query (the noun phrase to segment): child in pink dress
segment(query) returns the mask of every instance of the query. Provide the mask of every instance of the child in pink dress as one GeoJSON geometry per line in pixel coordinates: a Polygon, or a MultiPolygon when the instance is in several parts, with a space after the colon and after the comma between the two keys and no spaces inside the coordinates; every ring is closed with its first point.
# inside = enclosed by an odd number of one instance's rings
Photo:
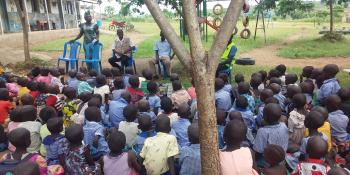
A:
{"type": "Polygon", "coordinates": [[[48,87],[51,83],[51,75],[49,75],[50,71],[48,68],[42,68],[40,74],[40,75],[37,79],[36,81],[40,83],[41,82],[45,83],[48,87]]]}
{"type": "Polygon", "coordinates": [[[227,124],[224,131],[224,140],[227,146],[225,150],[219,152],[219,157],[220,155],[221,173],[223,175],[258,175],[254,168],[256,166],[254,160],[252,156],[252,152],[249,148],[240,146],[242,142],[246,139],[247,128],[243,121],[235,119],[227,124]]]}
{"type": "MultiPolygon", "coordinates": [[[[21,108],[23,107],[19,106],[17,107],[10,112],[10,121],[8,125],[7,132],[9,133],[13,130],[18,128],[20,123],[22,122],[21,112],[21,108]]],[[[9,142],[8,149],[12,152],[14,152],[16,148],[10,143],[9,142]]]]}

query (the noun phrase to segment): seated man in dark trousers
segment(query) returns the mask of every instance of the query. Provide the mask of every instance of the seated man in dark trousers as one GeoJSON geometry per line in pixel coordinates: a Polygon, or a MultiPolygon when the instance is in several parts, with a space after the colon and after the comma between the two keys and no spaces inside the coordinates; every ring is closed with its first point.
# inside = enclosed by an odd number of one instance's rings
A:
{"type": "Polygon", "coordinates": [[[128,61],[131,56],[133,48],[134,50],[135,48],[135,47],[133,43],[131,42],[130,38],[124,36],[123,30],[119,29],[117,31],[117,38],[113,44],[112,47],[113,53],[112,57],[108,60],[111,65],[111,66],[120,68],[121,69],[123,68],[122,66],[124,66],[128,67],[128,61]],[[117,63],[117,62],[121,62],[122,67],[118,64],[117,63]]]}

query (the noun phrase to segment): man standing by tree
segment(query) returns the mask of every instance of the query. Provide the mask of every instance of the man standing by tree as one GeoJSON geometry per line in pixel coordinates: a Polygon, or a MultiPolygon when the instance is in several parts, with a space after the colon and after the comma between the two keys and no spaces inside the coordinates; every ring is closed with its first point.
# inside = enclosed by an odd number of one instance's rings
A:
{"type": "Polygon", "coordinates": [[[233,65],[236,59],[235,56],[237,52],[237,48],[234,42],[233,41],[233,36],[232,34],[228,42],[226,49],[221,57],[220,62],[218,66],[217,73],[216,73],[217,75],[223,71],[227,69],[231,66],[232,63],[233,65]]]}
{"type": "Polygon", "coordinates": [[[166,40],[164,35],[161,31],[160,35],[161,39],[155,43],[154,49],[155,51],[155,55],[156,59],[154,60],[150,60],[149,63],[150,68],[152,69],[155,74],[156,74],[156,69],[155,64],[159,64],[159,66],[161,66],[160,63],[164,64],[166,71],[167,76],[170,76],[171,72],[171,47],[167,40],[166,40]]]}
{"type": "Polygon", "coordinates": [[[113,53],[112,57],[108,60],[110,64],[114,67],[118,67],[120,69],[124,67],[122,66],[128,67],[128,61],[131,56],[132,52],[135,48],[135,45],[131,42],[130,38],[124,36],[123,30],[119,29],[117,31],[117,38],[113,44],[112,47],[113,53]],[[116,62],[121,62],[122,67],[117,64],[116,62]]]}
{"type": "Polygon", "coordinates": [[[86,54],[86,47],[88,44],[97,42],[99,39],[99,28],[97,24],[93,24],[92,21],[92,17],[89,10],[84,14],[84,18],[86,22],[80,25],[80,32],[76,38],[70,41],[70,42],[74,42],[79,39],[84,35],[83,47],[86,54]]]}

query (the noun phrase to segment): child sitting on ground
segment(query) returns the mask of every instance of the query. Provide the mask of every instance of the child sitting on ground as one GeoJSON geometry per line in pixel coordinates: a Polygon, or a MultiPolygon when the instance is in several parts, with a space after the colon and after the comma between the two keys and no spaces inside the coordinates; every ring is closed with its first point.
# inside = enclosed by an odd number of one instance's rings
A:
{"type": "Polygon", "coordinates": [[[27,78],[23,77],[19,77],[17,80],[18,87],[19,89],[18,93],[18,97],[20,97],[25,94],[27,94],[31,91],[26,87],[28,81],[27,78]]]}
{"type": "Polygon", "coordinates": [[[48,88],[48,92],[46,100],[46,106],[50,106],[54,108],[60,117],[61,116],[62,116],[63,101],[61,99],[58,95],[59,93],[59,87],[56,85],[50,85],[48,88]]]}
{"type": "Polygon", "coordinates": [[[8,74],[5,74],[6,84],[6,88],[7,88],[9,92],[9,96],[12,98],[17,97],[18,95],[19,88],[17,86],[17,84],[16,84],[14,75],[10,73],[6,73],[8,74]]]}
{"type": "Polygon", "coordinates": [[[226,112],[229,111],[232,106],[232,102],[231,98],[230,93],[224,90],[224,81],[220,78],[216,78],[215,81],[215,103],[216,109],[218,109],[222,110],[226,112]]]}
{"type": "MultiPolygon", "coordinates": [[[[12,110],[11,111],[9,114],[9,117],[10,121],[7,127],[7,133],[9,133],[13,130],[18,128],[20,123],[23,122],[22,117],[22,106],[18,106],[12,110]]],[[[16,151],[15,150],[15,147],[10,143],[9,142],[8,149],[12,152],[16,151]]]]}
{"type": "Polygon", "coordinates": [[[282,96],[281,87],[281,86],[275,83],[273,83],[269,85],[269,88],[273,91],[274,95],[273,97],[277,99],[279,102],[280,108],[284,110],[285,108],[285,104],[286,98],[283,94],[282,96]]]}
{"type": "Polygon", "coordinates": [[[35,101],[36,99],[39,95],[40,94],[37,88],[38,88],[38,83],[35,81],[30,81],[29,83],[28,81],[27,87],[30,91],[29,93],[34,99],[35,101]]]}
{"type": "Polygon", "coordinates": [[[233,87],[233,95],[234,97],[238,97],[239,96],[238,93],[238,84],[242,82],[245,82],[244,75],[240,73],[237,73],[234,78],[235,82],[235,85],[233,87]]]}
{"type": "Polygon", "coordinates": [[[98,163],[96,166],[90,153],[90,151],[88,145],[83,145],[82,142],[84,138],[84,136],[83,127],[80,125],[74,124],[72,125],[66,129],[65,136],[69,143],[68,150],[65,152],[63,160],[59,160],[61,161],[61,165],[64,165],[65,173],[68,174],[95,174],[99,168],[98,163]]]}
{"type": "Polygon", "coordinates": [[[328,152],[328,146],[326,141],[319,136],[315,136],[315,137],[310,138],[307,144],[306,151],[309,156],[305,161],[303,161],[299,162],[297,168],[292,174],[293,175],[299,175],[300,173],[311,174],[319,174],[326,175],[330,168],[324,160],[328,152]]]}
{"type": "Polygon", "coordinates": [[[306,102],[306,98],[304,94],[299,93],[299,94],[294,95],[293,100],[293,106],[295,107],[294,110],[289,113],[288,123],[289,137],[290,141],[294,142],[292,143],[300,144],[302,139],[303,139],[305,128],[304,122],[305,120],[305,116],[307,115],[308,111],[307,112],[305,108],[306,102]]]}
{"type": "Polygon", "coordinates": [[[35,105],[37,108],[38,113],[40,110],[46,106],[46,100],[48,96],[48,87],[45,83],[41,82],[39,83],[38,84],[38,88],[39,94],[37,98],[35,100],[35,105]]]}
{"type": "Polygon", "coordinates": [[[59,87],[59,92],[62,92],[64,86],[60,80],[60,73],[58,69],[54,68],[50,70],[50,74],[52,75],[51,77],[51,81],[50,85],[57,86],[59,87]]]}
{"type": "Polygon", "coordinates": [[[269,165],[270,166],[265,167],[263,170],[264,175],[287,175],[287,170],[283,162],[285,159],[285,153],[282,147],[281,147],[277,145],[269,144],[264,150],[264,158],[269,165]]]}
{"type": "Polygon", "coordinates": [[[350,136],[347,132],[348,122],[349,124],[349,119],[345,114],[344,116],[344,112],[339,109],[341,104],[341,100],[339,96],[335,95],[329,95],[331,96],[327,97],[325,101],[326,107],[329,113],[329,115],[328,119],[330,123],[331,127],[331,131],[332,137],[334,137],[337,143],[344,142],[342,141],[350,140],[350,136]]]}
{"type": "Polygon", "coordinates": [[[146,114],[142,114],[138,119],[138,123],[139,123],[138,127],[141,131],[136,137],[132,147],[133,151],[135,151],[137,155],[139,155],[143,147],[145,139],[152,137],[156,135],[156,132],[153,130],[151,118],[146,114]]]}
{"type": "Polygon", "coordinates": [[[220,78],[224,81],[225,85],[223,89],[231,94],[231,96],[233,95],[232,88],[233,90],[232,86],[229,81],[230,81],[228,75],[229,74],[224,73],[220,73],[218,77],[219,78],[220,78]]]}
{"type": "Polygon", "coordinates": [[[140,100],[137,104],[137,108],[138,106],[140,116],[144,115],[144,114],[148,115],[151,119],[152,123],[152,126],[155,126],[155,122],[157,117],[153,111],[152,112],[150,106],[149,101],[145,100],[140,100]]]}
{"type": "Polygon", "coordinates": [[[277,76],[281,79],[282,85],[287,85],[285,81],[286,81],[286,69],[287,69],[285,65],[281,64],[279,66],[278,64],[275,68],[275,71],[276,69],[279,73],[279,76],[277,76]]]}
{"type": "Polygon", "coordinates": [[[181,103],[177,111],[179,118],[178,120],[173,122],[172,125],[172,129],[175,131],[177,140],[178,143],[181,148],[185,146],[189,146],[190,143],[189,142],[187,132],[188,126],[192,124],[191,123],[189,120],[190,112],[190,108],[188,104],[187,103],[183,103],[182,105],[181,103]]]}
{"type": "Polygon", "coordinates": [[[32,96],[29,94],[24,94],[20,99],[20,104],[24,106],[25,105],[34,105],[34,100],[33,96],[32,96]]]}
{"type": "Polygon", "coordinates": [[[0,125],[6,124],[5,123],[5,122],[8,118],[9,111],[13,108],[13,104],[10,102],[9,91],[5,88],[0,88],[0,125]]]}
{"type": "Polygon", "coordinates": [[[84,144],[89,145],[91,150],[92,154],[91,154],[94,160],[98,160],[101,156],[106,155],[109,151],[109,150],[105,137],[104,133],[105,129],[101,123],[101,113],[99,108],[95,107],[88,107],[85,111],[85,125],[83,126],[84,136],[84,144]]]}
{"type": "Polygon", "coordinates": [[[125,134],[126,140],[126,145],[129,147],[131,147],[135,140],[135,139],[139,132],[138,125],[139,124],[134,121],[137,119],[138,111],[137,107],[134,105],[129,105],[124,108],[123,113],[126,121],[123,121],[119,123],[119,131],[123,132],[125,134]]]}
{"type": "Polygon", "coordinates": [[[256,106],[258,106],[262,104],[262,102],[260,100],[260,94],[261,90],[259,90],[259,87],[262,83],[261,75],[260,74],[256,74],[252,76],[250,81],[250,85],[252,89],[252,96],[254,97],[255,105],[256,106]]]}
{"type": "Polygon", "coordinates": [[[133,74],[134,76],[134,71],[132,67],[126,67],[125,70],[125,75],[124,73],[123,78],[124,84],[126,88],[130,87],[129,80],[129,76],[130,78],[133,74]]]}
{"type": "Polygon", "coordinates": [[[64,159],[64,153],[67,151],[68,147],[68,142],[62,133],[63,129],[63,122],[62,118],[61,118],[55,117],[57,118],[50,118],[47,122],[47,127],[51,134],[43,138],[43,144],[45,145],[46,151],[46,158],[48,166],[53,165],[58,165],[60,164],[60,160],[64,159]]]}
{"type": "Polygon", "coordinates": [[[287,74],[285,77],[285,80],[286,86],[291,85],[299,85],[297,84],[298,78],[297,74],[289,73],[291,74],[287,74]]]}
{"type": "Polygon", "coordinates": [[[263,111],[266,104],[266,100],[269,98],[273,97],[273,91],[270,89],[263,89],[260,94],[260,101],[262,102],[261,105],[257,106],[258,107],[257,110],[256,123],[258,126],[262,126],[263,124],[263,111]]]}
{"type": "Polygon", "coordinates": [[[111,151],[106,155],[105,155],[101,158],[99,162],[100,162],[103,172],[103,174],[108,175],[117,175],[115,174],[122,175],[137,174],[141,171],[141,167],[137,161],[136,155],[133,151],[123,152],[123,150],[126,144],[126,140],[125,135],[121,132],[115,129],[113,129],[107,138],[108,145],[111,151]]]}
{"type": "Polygon", "coordinates": [[[344,112],[345,115],[350,116],[350,88],[341,88],[338,93],[338,94],[342,101],[340,109],[344,112]]]}
{"type": "Polygon", "coordinates": [[[37,117],[37,112],[35,107],[27,105],[28,106],[23,106],[21,113],[23,123],[22,121],[18,126],[19,127],[24,128],[30,131],[31,143],[27,149],[27,151],[31,153],[39,151],[41,143],[40,130],[42,125],[40,122],[36,121],[37,117]]]}
{"type": "Polygon", "coordinates": [[[76,91],[78,88],[79,80],[76,78],[77,74],[78,73],[74,70],[71,70],[68,72],[69,78],[67,81],[68,88],[69,87],[74,88],[76,91]]]}
{"type": "MultiPolygon", "coordinates": [[[[253,147],[254,151],[258,154],[256,154],[257,161],[262,159],[262,154],[268,143],[269,144],[273,144],[278,145],[282,147],[284,151],[286,151],[288,147],[288,130],[287,126],[283,123],[280,123],[279,120],[281,118],[282,112],[280,107],[278,104],[270,103],[265,106],[263,113],[264,120],[267,124],[265,126],[258,129],[257,134],[254,141],[253,147]]],[[[259,166],[263,166],[263,163],[260,163],[259,166]]]]}
{"type": "Polygon", "coordinates": [[[218,137],[219,149],[223,149],[225,146],[225,144],[223,136],[224,130],[226,123],[226,119],[227,113],[225,111],[218,109],[216,111],[216,119],[217,123],[218,137]]]}
{"type": "Polygon", "coordinates": [[[180,80],[176,80],[172,82],[173,92],[171,95],[171,100],[172,100],[174,105],[174,109],[178,109],[179,105],[183,103],[188,103],[191,99],[191,98],[185,89],[183,89],[182,85],[180,80]]]}
{"type": "Polygon", "coordinates": [[[336,78],[337,73],[339,72],[339,68],[337,65],[333,64],[327,64],[323,69],[323,75],[324,80],[317,94],[317,98],[318,102],[323,103],[323,99],[324,100],[331,95],[336,95],[340,89],[340,86],[336,78]]]}
{"type": "Polygon", "coordinates": [[[81,73],[78,73],[77,76],[78,81],[79,79],[78,90],[78,95],[79,95],[84,92],[92,92],[93,90],[93,89],[86,81],[86,79],[85,74],[81,73]]]}
{"type": "MultiPolygon", "coordinates": [[[[191,100],[196,100],[197,98],[196,94],[195,89],[194,79],[191,79],[191,84],[192,86],[187,89],[187,91],[191,98],[191,100]]],[[[231,92],[232,90],[232,85],[231,87],[231,92]]]]}
{"type": "Polygon", "coordinates": [[[254,112],[255,110],[255,101],[253,97],[249,94],[250,92],[250,87],[249,83],[248,83],[243,82],[238,84],[238,91],[239,95],[240,95],[246,98],[247,99],[248,107],[251,112],[254,112]]]}
{"type": "Polygon", "coordinates": [[[191,124],[188,128],[188,135],[190,143],[191,143],[190,146],[182,148],[180,154],[179,163],[181,167],[180,172],[181,175],[182,175],[188,174],[197,175],[201,174],[201,162],[200,155],[199,134],[199,129],[198,124],[191,124]]]}
{"type": "Polygon", "coordinates": [[[95,70],[91,69],[88,74],[89,76],[86,81],[88,82],[90,86],[94,88],[96,86],[96,82],[97,72],[95,70]]]}
{"type": "Polygon", "coordinates": [[[224,133],[224,139],[227,146],[225,150],[219,152],[219,154],[221,167],[221,171],[222,175],[239,175],[243,174],[252,175],[257,175],[258,173],[254,170],[255,164],[254,160],[252,156],[252,152],[249,148],[245,147],[241,147],[241,143],[246,139],[247,128],[243,122],[238,120],[233,120],[228,123],[225,128],[224,133]]]}
{"type": "Polygon", "coordinates": [[[159,116],[157,119],[156,126],[157,135],[153,137],[150,137],[145,140],[144,145],[140,154],[140,156],[143,160],[143,164],[146,168],[147,174],[159,174],[168,173],[172,175],[175,175],[174,156],[178,155],[179,153],[178,145],[175,136],[169,134],[171,128],[170,123],[170,119],[167,117],[163,117],[159,116]],[[157,154],[157,156],[153,155],[157,154]]]}
{"type": "Polygon", "coordinates": [[[171,99],[167,97],[163,97],[161,100],[161,106],[162,112],[159,113],[158,116],[161,114],[163,114],[167,115],[170,120],[171,124],[179,119],[179,117],[177,113],[175,112],[173,112],[173,103],[171,99]]]}
{"type": "Polygon", "coordinates": [[[48,68],[41,68],[40,76],[37,76],[39,77],[35,80],[40,83],[42,82],[46,84],[48,87],[51,83],[51,75],[49,75],[50,71],[48,68]]]}
{"type": "Polygon", "coordinates": [[[305,81],[301,83],[299,84],[301,85],[299,85],[302,91],[302,92],[306,97],[307,107],[308,109],[312,109],[313,105],[313,101],[314,85],[312,82],[313,81],[307,80],[309,81],[305,81]]]}
{"type": "Polygon", "coordinates": [[[112,100],[116,100],[121,97],[121,95],[125,90],[124,82],[123,81],[122,77],[116,77],[113,82],[114,86],[114,90],[112,92],[112,100]]]}
{"type": "Polygon", "coordinates": [[[157,94],[159,90],[158,85],[157,83],[153,82],[149,82],[147,85],[147,89],[149,93],[145,98],[149,103],[151,110],[156,114],[158,114],[158,111],[161,106],[160,104],[161,100],[159,96],[157,94]]]}
{"type": "MultiPolygon", "coordinates": [[[[40,129],[40,136],[42,140],[49,135],[51,135],[51,133],[48,128],[47,123],[48,120],[52,118],[58,118],[57,113],[54,108],[50,107],[44,107],[39,113],[39,118],[41,121],[42,125],[40,129]]],[[[46,149],[44,144],[42,143],[41,142],[40,150],[40,154],[44,156],[46,156],[46,149]]]]}
{"type": "Polygon", "coordinates": [[[141,81],[140,85],[140,89],[142,89],[142,90],[146,96],[147,95],[148,95],[149,92],[147,88],[148,83],[152,81],[153,79],[153,75],[152,71],[148,69],[144,69],[142,72],[142,76],[146,79],[143,81],[141,81]]]}
{"type": "Polygon", "coordinates": [[[130,93],[131,97],[131,104],[135,104],[144,97],[144,94],[142,90],[140,89],[139,88],[139,79],[138,77],[133,75],[129,77],[129,83],[130,87],[126,87],[128,88],[126,90],[130,93]]]}
{"type": "Polygon", "coordinates": [[[110,94],[110,89],[107,83],[107,81],[106,76],[102,75],[98,75],[96,78],[96,86],[93,90],[94,94],[98,94],[102,96],[102,102],[105,102],[105,96],[106,94],[110,94]]]}
{"type": "Polygon", "coordinates": [[[0,161],[7,161],[12,160],[24,162],[32,162],[38,165],[39,167],[40,175],[46,175],[47,173],[47,165],[46,161],[43,157],[36,153],[28,153],[27,150],[29,146],[31,143],[31,134],[27,129],[23,128],[19,128],[12,130],[8,135],[8,136],[10,143],[16,147],[16,150],[14,152],[6,154],[2,157],[0,161]]]}
{"type": "Polygon", "coordinates": [[[65,87],[63,90],[63,94],[65,95],[66,99],[64,103],[62,112],[63,112],[64,125],[66,128],[70,126],[73,122],[71,119],[71,117],[77,110],[77,106],[80,102],[80,100],[75,98],[77,97],[77,90],[71,87],[65,87]]]}
{"type": "Polygon", "coordinates": [[[304,82],[305,81],[310,80],[312,81],[311,77],[312,73],[312,72],[314,68],[313,66],[305,66],[302,71],[302,74],[300,76],[300,83],[304,82]]]}
{"type": "Polygon", "coordinates": [[[285,95],[286,98],[284,104],[285,108],[282,110],[284,110],[286,115],[289,115],[290,112],[294,110],[295,106],[294,108],[293,99],[294,95],[301,93],[302,93],[302,91],[300,87],[298,86],[292,85],[288,85],[287,87],[287,91],[285,95]]]}

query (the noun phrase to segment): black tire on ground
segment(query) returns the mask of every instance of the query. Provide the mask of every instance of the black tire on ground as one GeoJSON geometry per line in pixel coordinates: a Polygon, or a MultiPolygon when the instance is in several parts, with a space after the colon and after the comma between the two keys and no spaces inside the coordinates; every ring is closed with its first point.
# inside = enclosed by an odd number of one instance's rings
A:
{"type": "Polygon", "coordinates": [[[240,65],[255,65],[255,60],[251,58],[240,58],[236,59],[236,60],[235,64],[240,65]]]}

